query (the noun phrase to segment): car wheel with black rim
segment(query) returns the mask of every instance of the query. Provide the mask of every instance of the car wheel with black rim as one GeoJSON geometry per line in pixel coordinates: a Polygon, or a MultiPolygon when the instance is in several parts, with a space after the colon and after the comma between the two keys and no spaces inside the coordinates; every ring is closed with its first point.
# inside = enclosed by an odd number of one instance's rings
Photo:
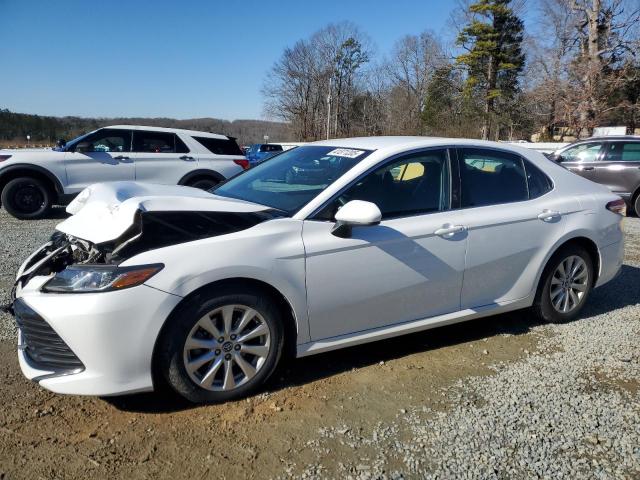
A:
{"type": "Polygon", "coordinates": [[[207,191],[219,184],[220,182],[212,178],[201,178],[191,182],[188,186],[199,189],[207,191]]]}
{"type": "Polygon", "coordinates": [[[19,219],[35,219],[42,218],[50,210],[53,199],[52,193],[46,184],[39,179],[28,177],[21,177],[10,180],[4,187],[1,194],[1,202],[5,209],[13,216],[19,219]]]}
{"type": "Polygon", "coordinates": [[[260,290],[239,293],[218,291],[216,295],[208,298],[203,294],[198,294],[188,301],[173,314],[161,337],[157,350],[157,366],[168,384],[179,394],[194,403],[216,403],[244,397],[259,388],[274,371],[281,356],[284,342],[284,332],[278,305],[260,290]]]}
{"type": "Polygon", "coordinates": [[[582,247],[578,245],[567,245],[554,254],[548,263],[541,279],[541,284],[534,303],[534,310],[541,320],[552,322],[565,322],[574,319],[583,307],[589,295],[594,283],[594,271],[593,262],[589,253],[582,247]]]}

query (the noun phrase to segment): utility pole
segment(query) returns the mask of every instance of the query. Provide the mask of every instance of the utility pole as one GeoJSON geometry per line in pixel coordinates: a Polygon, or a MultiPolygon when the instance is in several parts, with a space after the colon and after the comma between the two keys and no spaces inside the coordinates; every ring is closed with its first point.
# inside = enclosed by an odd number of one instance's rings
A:
{"type": "Polygon", "coordinates": [[[331,95],[332,83],[332,79],[330,76],[329,81],[329,89],[327,97],[327,122],[326,139],[328,140],[330,137],[330,130],[331,108],[331,102],[332,98],[331,95]]]}

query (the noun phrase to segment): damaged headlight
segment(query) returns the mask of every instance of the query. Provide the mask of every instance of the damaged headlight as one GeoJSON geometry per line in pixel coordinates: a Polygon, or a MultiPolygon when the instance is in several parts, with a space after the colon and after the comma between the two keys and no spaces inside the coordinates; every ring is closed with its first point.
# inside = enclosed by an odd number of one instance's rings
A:
{"type": "Polygon", "coordinates": [[[42,291],[54,293],[82,293],[101,292],[119,290],[136,286],[143,283],[162,269],[165,265],[159,264],[141,266],[125,267],[94,265],[71,265],[59,272],[42,287],[42,291]]]}

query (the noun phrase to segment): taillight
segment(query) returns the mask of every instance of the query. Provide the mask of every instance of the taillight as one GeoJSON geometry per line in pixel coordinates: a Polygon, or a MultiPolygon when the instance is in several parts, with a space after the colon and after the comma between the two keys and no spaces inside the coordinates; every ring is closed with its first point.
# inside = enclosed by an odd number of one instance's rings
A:
{"type": "Polygon", "coordinates": [[[0,162],[10,159],[12,155],[0,155],[0,162]]]}
{"type": "Polygon", "coordinates": [[[612,201],[607,203],[606,208],[610,211],[617,214],[624,216],[626,216],[626,209],[627,209],[625,201],[622,199],[617,199],[619,200],[612,201]]]}
{"type": "Polygon", "coordinates": [[[238,165],[242,167],[245,171],[246,170],[249,168],[249,160],[245,159],[234,159],[233,162],[238,165]]]}

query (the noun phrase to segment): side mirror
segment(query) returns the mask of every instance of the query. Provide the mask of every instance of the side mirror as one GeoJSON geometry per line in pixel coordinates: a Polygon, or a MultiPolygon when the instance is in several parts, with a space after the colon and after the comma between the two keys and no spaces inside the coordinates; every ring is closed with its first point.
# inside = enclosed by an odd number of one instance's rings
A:
{"type": "Polygon", "coordinates": [[[380,210],[377,205],[371,202],[358,200],[354,200],[345,204],[336,214],[335,218],[336,222],[334,227],[331,232],[334,235],[341,238],[350,238],[353,226],[367,226],[376,225],[380,223],[382,215],[380,210]]]}
{"type": "Polygon", "coordinates": [[[76,145],[75,150],[77,152],[85,152],[89,151],[91,144],[88,142],[81,142],[76,145]]]}
{"type": "Polygon", "coordinates": [[[61,139],[58,140],[56,144],[58,148],[64,148],[66,145],[66,140],[61,138],[61,139]]]}

